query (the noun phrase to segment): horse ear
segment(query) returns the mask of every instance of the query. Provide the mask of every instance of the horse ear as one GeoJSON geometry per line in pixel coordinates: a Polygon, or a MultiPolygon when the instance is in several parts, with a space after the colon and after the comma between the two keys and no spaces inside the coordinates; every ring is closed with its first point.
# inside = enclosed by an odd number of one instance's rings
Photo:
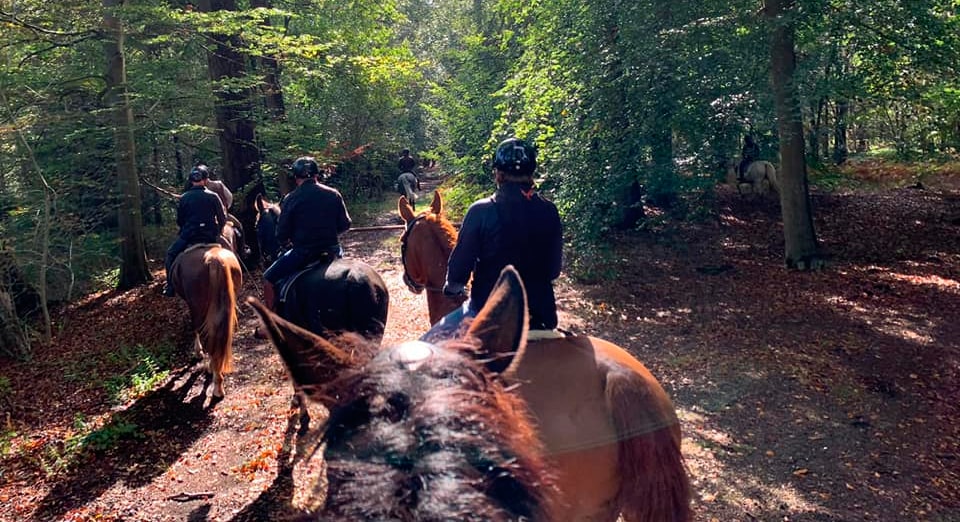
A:
{"type": "Polygon", "coordinates": [[[258,212],[262,213],[264,211],[266,204],[265,205],[263,194],[257,194],[255,202],[255,208],[256,208],[258,212]]]}
{"type": "Polygon", "coordinates": [[[414,210],[407,200],[406,196],[401,196],[398,201],[398,210],[401,217],[407,223],[411,221],[415,218],[414,210]]]}
{"type": "Polygon", "coordinates": [[[511,364],[520,359],[525,349],[528,329],[528,319],[525,290],[518,272],[509,264],[502,271],[484,306],[470,324],[467,334],[481,341],[480,358],[485,359],[487,368],[496,373],[502,373],[510,368],[511,364]]]}
{"type": "Polygon", "coordinates": [[[296,389],[303,392],[307,397],[328,407],[334,401],[323,393],[324,386],[344,371],[360,364],[355,355],[358,351],[341,349],[325,339],[311,332],[281,318],[270,310],[256,298],[248,297],[246,301],[255,311],[260,318],[270,340],[277,349],[288,371],[296,389]]]}
{"type": "Polygon", "coordinates": [[[438,215],[442,212],[442,201],[441,196],[439,191],[435,191],[433,200],[431,206],[431,213],[438,215]]]}

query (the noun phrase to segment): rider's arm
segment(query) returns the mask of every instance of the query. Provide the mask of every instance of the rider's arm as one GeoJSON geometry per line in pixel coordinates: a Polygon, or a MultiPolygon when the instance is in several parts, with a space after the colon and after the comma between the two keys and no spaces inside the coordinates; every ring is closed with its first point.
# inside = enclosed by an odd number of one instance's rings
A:
{"type": "Polygon", "coordinates": [[[346,208],[345,203],[341,195],[338,192],[338,200],[340,208],[338,214],[337,233],[340,234],[348,230],[352,226],[352,221],[346,208]]]}
{"type": "Polygon", "coordinates": [[[276,238],[279,244],[284,247],[291,241],[296,211],[296,205],[292,198],[288,197],[284,199],[284,204],[277,223],[276,234],[276,238]]]}
{"type": "Polygon", "coordinates": [[[212,205],[215,207],[217,216],[217,224],[219,229],[222,229],[226,223],[226,215],[224,207],[218,195],[215,199],[215,205],[212,205]]]}
{"type": "Polygon", "coordinates": [[[552,213],[550,221],[550,228],[546,232],[550,241],[548,248],[548,263],[546,273],[549,274],[549,279],[553,280],[559,277],[562,268],[563,232],[562,223],[560,219],[559,214],[555,206],[551,205],[550,209],[552,213]]]}
{"type": "Polygon", "coordinates": [[[479,254],[482,241],[482,230],[483,214],[482,209],[475,202],[466,214],[460,229],[456,244],[450,256],[449,260],[446,280],[447,284],[465,286],[476,263],[479,254]]]}

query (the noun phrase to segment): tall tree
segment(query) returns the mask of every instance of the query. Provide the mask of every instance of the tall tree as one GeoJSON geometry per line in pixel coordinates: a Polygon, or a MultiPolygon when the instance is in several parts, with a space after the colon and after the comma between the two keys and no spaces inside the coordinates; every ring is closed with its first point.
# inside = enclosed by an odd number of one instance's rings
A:
{"type": "Polygon", "coordinates": [[[106,100],[113,114],[114,154],[117,172],[117,187],[119,194],[119,213],[118,220],[121,262],[118,289],[127,289],[152,280],[147,264],[144,240],[140,190],[136,162],[135,142],[133,129],[134,119],[128,96],[124,50],[124,31],[115,11],[124,4],[126,0],[101,0],[104,11],[103,24],[107,37],[103,44],[107,66],[106,76],[107,88],[106,100]]]}
{"type": "Polygon", "coordinates": [[[771,82],[774,93],[780,142],[781,165],[780,170],[780,194],[784,232],[786,265],[790,268],[801,270],[817,269],[821,267],[810,202],[806,168],[804,140],[800,101],[795,78],[796,62],[794,38],[796,13],[791,11],[794,0],[766,0],[764,13],[771,26],[770,46],[771,82]]]}
{"type": "MultiPolygon", "coordinates": [[[[255,226],[255,215],[254,202],[257,195],[265,193],[260,175],[260,153],[256,143],[253,111],[252,90],[247,82],[246,57],[240,50],[242,44],[237,34],[214,33],[210,36],[217,44],[208,54],[209,73],[216,93],[216,119],[222,158],[222,169],[224,181],[230,189],[243,195],[238,200],[239,206],[237,213],[246,231],[253,231],[255,226]]],[[[209,13],[237,11],[237,3],[233,0],[201,0],[198,5],[201,11],[209,13]]],[[[259,259],[257,242],[251,242],[251,259],[259,259]]]]}

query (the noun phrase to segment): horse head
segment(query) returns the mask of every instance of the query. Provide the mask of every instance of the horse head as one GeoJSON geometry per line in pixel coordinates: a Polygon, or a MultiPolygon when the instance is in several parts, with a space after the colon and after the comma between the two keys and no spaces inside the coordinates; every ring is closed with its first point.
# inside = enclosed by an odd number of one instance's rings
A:
{"type": "Polygon", "coordinates": [[[279,205],[267,201],[262,195],[258,195],[254,205],[257,212],[256,225],[256,232],[258,241],[263,259],[268,266],[274,262],[279,256],[281,248],[276,233],[281,211],[279,205]]]}
{"type": "Polygon", "coordinates": [[[420,293],[426,289],[431,323],[435,323],[448,313],[461,305],[465,298],[453,298],[442,295],[442,290],[446,275],[447,262],[457,238],[457,231],[450,222],[441,215],[443,207],[442,200],[439,192],[435,192],[432,203],[427,211],[417,214],[405,196],[401,196],[398,201],[398,211],[406,227],[401,237],[401,260],[404,271],[403,281],[413,293],[420,293]]]}
{"type": "Polygon", "coordinates": [[[499,376],[523,358],[528,330],[525,293],[516,270],[506,268],[485,306],[458,338],[433,344],[413,340],[380,351],[353,335],[327,340],[281,319],[252,298],[247,301],[254,307],[298,387],[309,397],[325,405],[331,413],[323,434],[328,482],[327,502],[321,515],[336,520],[394,519],[399,520],[481,519],[486,520],[555,519],[557,494],[532,422],[522,401],[505,387],[499,376]]]}

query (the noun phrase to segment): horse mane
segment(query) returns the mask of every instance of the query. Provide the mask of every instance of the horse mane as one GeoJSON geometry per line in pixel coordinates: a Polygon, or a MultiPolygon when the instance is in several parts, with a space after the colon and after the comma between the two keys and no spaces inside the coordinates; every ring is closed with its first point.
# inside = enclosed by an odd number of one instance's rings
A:
{"type": "Polygon", "coordinates": [[[456,229],[450,221],[440,215],[432,213],[426,214],[425,221],[434,225],[431,228],[434,234],[444,246],[444,250],[447,250],[455,244],[458,234],[456,229]]]}
{"type": "Polygon", "coordinates": [[[327,396],[341,398],[331,411],[324,439],[329,489],[324,514],[335,520],[482,520],[553,519],[557,495],[542,457],[542,448],[521,398],[507,392],[491,373],[467,355],[476,347],[448,340],[414,371],[406,369],[385,351],[358,368],[345,372],[327,387],[327,396]]]}

